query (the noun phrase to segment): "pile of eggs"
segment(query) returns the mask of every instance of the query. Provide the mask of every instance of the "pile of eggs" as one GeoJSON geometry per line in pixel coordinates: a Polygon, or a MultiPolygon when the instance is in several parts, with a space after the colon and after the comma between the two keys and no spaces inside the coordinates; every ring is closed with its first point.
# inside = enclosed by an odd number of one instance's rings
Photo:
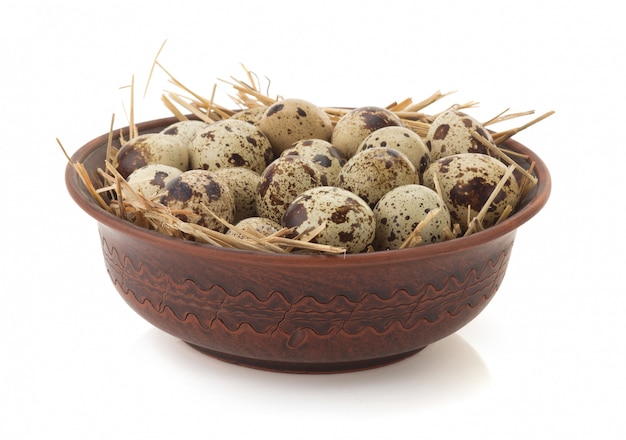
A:
{"type": "MultiPolygon", "coordinates": [[[[507,166],[489,152],[471,133],[476,132],[495,146],[489,132],[470,116],[455,110],[444,111],[432,123],[425,139],[407,127],[395,113],[384,108],[371,106],[349,110],[334,124],[322,109],[303,99],[282,99],[269,106],[243,110],[226,119],[211,123],[195,120],[178,121],[158,133],[142,134],[126,142],[117,152],[115,167],[135,191],[166,206],[181,219],[227,234],[240,235],[241,231],[252,231],[267,236],[283,228],[291,228],[293,238],[319,227],[314,242],[343,248],[350,253],[399,249],[420,223],[429,217],[419,230],[418,246],[449,239],[454,224],[466,231],[469,219],[476,216],[507,172],[507,166]],[[231,231],[219,219],[236,226],[231,231]]],[[[493,226],[508,206],[515,208],[519,196],[519,184],[512,174],[495,197],[482,220],[482,227],[493,226]]]]}

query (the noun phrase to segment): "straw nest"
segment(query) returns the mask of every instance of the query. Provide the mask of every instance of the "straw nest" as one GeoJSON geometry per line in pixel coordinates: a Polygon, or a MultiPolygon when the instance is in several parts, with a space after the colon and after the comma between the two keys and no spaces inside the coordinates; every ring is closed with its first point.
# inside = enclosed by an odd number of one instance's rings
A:
{"type": "MultiPolygon", "coordinates": [[[[111,123],[106,159],[95,175],[89,173],[83,164],[71,160],[60,141],[59,145],[91,195],[101,208],[138,226],[156,231],[165,235],[215,246],[260,252],[345,254],[345,249],[316,243],[314,238],[325,228],[323,224],[294,237],[292,229],[284,228],[269,236],[265,236],[238,228],[206,210],[227,227],[238,233],[234,235],[226,234],[193,223],[194,213],[173,210],[158,202],[157,198],[147,198],[133,189],[113,165],[117,150],[114,146],[113,116],[111,123]],[[189,219],[184,222],[181,217],[189,219]]],[[[262,91],[258,77],[243,66],[245,79],[218,80],[232,88],[231,105],[224,106],[214,102],[217,83],[213,87],[211,96],[206,98],[191,90],[169,73],[159,61],[156,55],[150,76],[156,67],[161,69],[168,75],[168,81],[179,90],[162,92],[161,99],[166,108],[179,120],[198,119],[209,123],[229,118],[238,111],[271,105],[280,98],[272,98],[262,91]]],[[[533,173],[534,163],[527,169],[522,168],[515,159],[520,154],[499,147],[495,148],[477,132],[471,132],[477,141],[489,148],[489,153],[508,165],[507,172],[477,215],[468,220],[468,229],[462,234],[457,224],[447,232],[447,240],[471,234],[483,229],[482,218],[501,188],[515,171],[521,176],[520,199],[538,182],[533,173]]],[[[392,111],[403,121],[404,125],[423,137],[427,134],[431,124],[440,113],[429,114],[424,111],[427,107],[450,94],[437,92],[416,103],[410,98],[389,104],[386,108],[392,111]]],[[[554,113],[550,111],[516,128],[493,133],[493,139],[497,145],[554,113]]],[[[421,243],[420,232],[431,219],[435,217],[437,210],[433,210],[415,229],[403,244],[402,248],[417,246],[421,243]]],[[[482,124],[486,127],[506,120],[534,114],[534,111],[510,114],[508,109],[482,124]]],[[[131,100],[128,137],[132,138],[139,134],[134,122],[134,77],[131,86],[131,100]]],[[[349,109],[334,107],[322,107],[334,125],[349,109]]],[[[475,101],[462,104],[455,104],[445,110],[453,108],[459,110],[476,106],[475,101]]],[[[502,221],[515,211],[515,206],[508,206],[498,222],[502,221]]],[[[119,136],[120,145],[126,141],[120,129],[119,136]]]]}

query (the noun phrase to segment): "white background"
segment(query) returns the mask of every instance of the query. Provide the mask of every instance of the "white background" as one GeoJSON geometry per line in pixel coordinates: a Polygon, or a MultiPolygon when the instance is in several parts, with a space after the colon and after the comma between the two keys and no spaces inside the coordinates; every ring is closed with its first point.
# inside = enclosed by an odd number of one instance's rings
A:
{"type": "Polygon", "coordinates": [[[226,1],[49,2],[24,0],[3,5],[0,17],[0,86],[3,188],[1,202],[0,439],[84,438],[95,439],[257,438],[296,439],[465,438],[496,439],[625,438],[625,324],[623,196],[624,192],[625,16],[619,2],[525,1],[343,1],[292,2],[226,1]],[[244,77],[239,63],[272,80],[271,93],[307,99],[321,105],[385,105],[411,96],[416,102],[436,91],[458,91],[431,110],[435,112],[456,102],[479,101],[481,106],[469,113],[484,121],[505,109],[557,113],[515,137],[539,153],[553,173],[553,193],[545,209],[520,229],[505,281],[497,295],[481,315],[456,334],[395,365],[360,373],[314,376],[269,373],[226,364],[204,356],[149,325],[127,307],[113,287],[104,268],[95,221],[73,204],[64,187],[65,161],[55,137],[71,152],[108,130],[113,112],[119,128],[127,123],[128,88],[133,74],[137,85],[136,120],[170,115],[158,99],[167,85],[163,72],[156,72],[145,99],[141,98],[154,55],[167,38],[160,61],[178,78],[200,94],[209,95],[217,78],[244,77]]]}

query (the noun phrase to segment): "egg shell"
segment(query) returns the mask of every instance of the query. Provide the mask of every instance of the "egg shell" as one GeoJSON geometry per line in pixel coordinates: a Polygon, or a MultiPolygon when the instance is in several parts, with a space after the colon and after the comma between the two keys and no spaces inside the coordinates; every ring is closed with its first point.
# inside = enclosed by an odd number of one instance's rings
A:
{"type": "Polygon", "coordinates": [[[301,99],[288,98],[280,100],[269,106],[261,117],[257,125],[270,141],[274,149],[275,155],[278,156],[295,142],[304,139],[314,139],[330,140],[333,128],[330,118],[323,110],[312,103],[301,99]]]}
{"type": "Polygon", "coordinates": [[[180,140],[175,137],[166,135],[159,133],[149,133],[140,135],[129,140],[121,146],[116,155],[115,164],[118,172],[126,179],[131,173],[137,169],[150,164],[160,164],[172,166],[184,171],[188,170],[189,162],[189,155],[186,147],[180,140]]]}
{"type": "Polygon", "coordinates": [[[362,150],[348,160],[339,174],[336,185],[355,193],[373,208],[380,198],[387,192],[396,187],[408,184],[419,184],[419,177],[415,168],[408,158],[402,153],[392,148],[380,147],[362,150]]]}
{"type": "Polygon", "coordinates": [[[376,225],[374,214],[368,204],[355,194],[347,190],[331,186],[323,186],[310,189],[299,195],[288,207],[283,220],[283,225],[288,228],[295,228],[295,233],[299,234],[316,227],[325,224],[324,229],[313,239],[316,243],[344,248],[347,253],[357,253],[362,251],[373,241],[376,225]]]}
{"type": "MultiPolygon", "coordinates": [[[[433,162],[424,174],[424,185],[436,190],[435,179],[437,179],[441,192],[442,198],[448,207],[453,223],[458,223],[463,231],[467,230],[468,224],[468,205],[470,220],[475,217],[487,201],[506,172],[508,167],[497,159],[493,157],[477,153],[462,153],[441,158],[433,162]]],[[[519,195],[519,186],[516,178],[513,174],[507,181],[490,206],[484,218],[483,227],[493,226],[501,216],[507,205],[516,207],[519,195]]]]}
{"type": "Polygon", "coordinates": [[[256,206],[258,215],[281,223],[284,213],[291,202],[300,194],[308,189],[326,184],[324,176],[313,162],[300,156],[288,155],[278,158],[267,167],[261,175],[261,179],[257,188],[256,199],[256,206]]]}
{"type": "Polygon", "coordinates": [[[252,217],[257,215],[255,198],[258,185],[261,178],[259,174],[249,169],[241,167],[230,167],[220,169],[214,172],[215,175],[220,177],[227,183],[233,194],[235,205],[235,213],[234,222],[238,222],[248,217],[252,217]]]}
{"type": "Polygon", "coordinates": [[[430,164],[431,160],[429,151],[425,143],[417,133],[406,127],[396,126],[390,126],[384,127],[373,132],[364,139],[357,150],[357,152],[366,149],[377,147],[389,147],[401,152],[406,155],[417,170],[420,177],[430,164]]]}
{"type": "Polygon", "coordinates": [[[222,223],[206,211],[206,207],[217,216],[230,223],[234,220],[235,208],[234,198],[230,189],[223,179],[208,170],[189,170],[181,174],[167,184],[159,202],[175,211],[190,211],[191,215],[181,212],[175,212],[175,215],[184,221],[197,224],[201,226],[221,232],[225,232],[226,228],[222,223]]]}
{"type": "Polygon", "coordinates": [[[330,142],[339,150],[342,155],[348,159],[353,156],[364,139],[376,130],[389,126],[403,126],[403,122],[396,114],[389,110],[381,107],[373,106],[364,106],[349,111],[338,120],[333,130],[330,142]]]}
{"type": "Polygon", "coordinates": [[[444,241],[446,237],[445,230],[451,228],[450,213],[445,203],[434,190],[422,185],[411,184],[394,188],[383,196],[376,205],[373,211],[376,218],[376,233],[373,245],[375,250],[392,250],[399,249],[412,233],[421,221],[433,210],[439,209],[438,213],[421,229],[420,235],[422,240],[421,245],[444,241]]]}
{"type": "Polygon", "coordinates": [[[226,234],[232,236],[242,239],[246,239],[249,237],[239,231],[242,230],[250,234],[265,237],[274,234],[282,228],[280,224],[272,220],[266,218],[256,216],[250,217],[241,220],[235,224],[235,229],[229,229],[226,234]]]}
{"type": "Polygon", "coordinates": [[[273,159],[274,155],[271,144],[267,138],[256,126],[240,120],[226,119],[212,123],[197,133],[189,148],[190,168],[215,171],[221,168],[232,167],[242,167],[251,169],[260,174],[273,159]]]}
{"type": "Polygon", "coordinates": [[[267,106],[258,106],[260,107],[255,107],[242,110],[235,113],[229,119],[236,120],[241,120],[250,124],[257,125],[261,117],[267,108],[267,106]]]}
{"type": "Polygon", "coordinates": [[[479,122],[472,117],[457,110],[449,110],[444,112],[435,118],[430,127],[426,137],[426,143],[433,161],[450,155],[462,153],[474,153],[489,154],[488,149],[473,136],[471,131],[474,130],[490,143],[495,146],[492,136],[479,122]]]}
{"type": "Polygon", "coordinates": [[[183,120],[174,123],[163,129],[160,133],[163,134],[173,136],[177,138],[188,148],[198,132],[207,127],[210,123],[198,120],[183,120]]]}
{"type": "MultiPolygon", "coordinates": [[[[166,185],[172,180],[183,172],[177,168],[171,166],[160,164],[150,164],[137,169],[130,174],[126,180],[135,191],[147,198],[153,198],[163,191],[166,185]]],[[[131,197],[130,194],[124,193],[124,197],[131,197]]]]}
{"type": "Polygon", "coordinates": [[[306,139],[295,142],[292,146],[281,153],[281,156],[290,155],[297,155],[308,159],[320,167],[320,169],[326,176],[327,182],[334,182],[346,161],[346,160],[334,146],[330,142],[319,139],[306,139]]]}

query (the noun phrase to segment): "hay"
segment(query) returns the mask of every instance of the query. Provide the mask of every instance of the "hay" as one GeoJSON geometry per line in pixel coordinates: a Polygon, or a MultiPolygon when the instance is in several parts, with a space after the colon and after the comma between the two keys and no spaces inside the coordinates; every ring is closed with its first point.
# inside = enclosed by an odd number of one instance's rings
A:
{"type": "MultiPolygon", "coordinates": [[[[193,213],[172,210],[154,199],[150,199],[135,190],[116,170],[115,161],[117,150],[113,145],[113,116],[111,121],[105,162],[96,177],[89,174],[83,164],[72,161],[58,139],[58,144],[91,195],[101,208],[141,227],[153,230],[168,236],[226,248],[272,253],[296,253],[345,254],[344,248],[315,243],[315,238],[325,228],[324,224],[294,237],[294,230],[285,228],[269,236],[264,236],[242,230],[215,215],[206,207],[207,212],[216,217],[226,228],[239,233],[240,237],[213,230],[188,221],[180,220],[184,216],[193,221],[193,213]]],[[[206,98],[190,89],[177,79],[157,60],[166,42],[164,42],[154,59],[144,93],[147,93],[149,83],[157,67],[167,74],[168,80],[178,91],[163,91],[161,98],[164,105],[179,121],[188,120],[190,116],[209,123],[228,118],[238,111],[231,108],[238,107],[242,110],[271,105],[281,98],[269,96],[269,78],[267,90],[262,91],[258,76],[242,64],[246,80],[233,78],[218,81],[233,88],[229,95],[233,105],[223,106],[214,102],[218,84],[213,85],[210,98],[206,98]]],[[[516,169],[524,176],[520,186],[521,198],[538,182],[533,173],[534,163],[527,171],[513,159],[517,154],[492,145],[476,132],[471,132],[473,136],[493,154],[509,165],[507,172],[477,216],[468,220],[469,224],[465,236],[483,229],[482,218],[500,188],[516,169]]],[[[391,102],[386,108],[395,113],[405,125],[424,138],[436,116],[444,112],[429,114],[424,109],[452,94],[438,91],[415,103],[411,98],[391,102]]],[[[493,134],[494,141],[498,144],[549,116],[555,112],[550,112],[516,128],[493,134]]],[[[421,241],[420,232],[439,211],[434,209],[417,226],[401,247],[405,248],[419,245],[421,241]]],[[[131,139],[139,134],[135,125],[134,102],[135,83],[133,75],[130,87],[131,93],[131,104],[128,135],[131,139]]],[[[489,120],[483,125],[488,125],[533,114],[533,111],[509,114],[507,109],[489,120]]],[[[334,125],[350,108],[322,107],[334,125]]],[[[446,239],[451,240],[461,235],[460,226],[456,224],[446,231],[446,239]]],[[[462,104],[455,104],[445,109],[464,109],[476,106],[476,101],[462,104]]],[[[498,221],[502,221],[515,211],[509,205],[498,221]]],[[[119,140],[123,144],[125,140],[121,129],[119,140]]],[[[441,192],[436,178],[437,192],[441,192]]]]}

